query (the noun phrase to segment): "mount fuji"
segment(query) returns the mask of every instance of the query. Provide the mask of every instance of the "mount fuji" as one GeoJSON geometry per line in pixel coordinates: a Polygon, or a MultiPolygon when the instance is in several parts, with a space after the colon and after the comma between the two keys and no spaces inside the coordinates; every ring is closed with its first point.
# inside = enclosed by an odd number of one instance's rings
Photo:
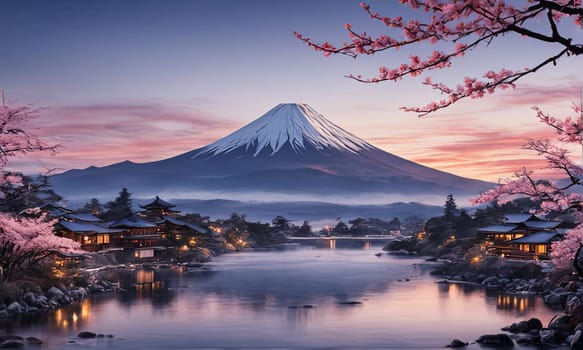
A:
{"type": "Polygon", "coordinates": [[[261,117],[221,139],[204,147],[167,159],[145,163],[123,162],[107,166],[68,171],[53,177],[51,182],[56,192],[68,198],[87,199],[93,197],[114,197],[124,186],[137,197],[146,197],[158,194],[173,198],[223,198],[243,200],[325,200],[333,202],[340,198],[345,202],[362,203],[375,198],[386,203],[400,201],[404,199],[413,200],[434,197],[442,201],[450,193],[459,196],[472,196],[492,187],[491,183],[465,178],[424,166],[404,159],[380,149],[335,125],[306,104],[278,104],[261,117]]]}

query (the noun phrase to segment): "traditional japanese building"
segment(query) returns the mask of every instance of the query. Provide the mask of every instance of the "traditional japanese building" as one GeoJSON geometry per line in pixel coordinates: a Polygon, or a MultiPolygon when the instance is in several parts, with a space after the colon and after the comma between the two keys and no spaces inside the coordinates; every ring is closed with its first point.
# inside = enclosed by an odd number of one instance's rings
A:
{"type": "Polygon", "coordinates": [[[199,245],[208,243],[215,239],[214,234],[210,231],[192,223],[186,222],[173,217],[163,217],[161,221],[157,222],[158,226],[159,224],[161,235],[174,245],[174,247],[179,248],[185,246],[189,248],[199,245]]]}
{"type": "Polygon", "coordinates": [[[207,246],[207,244],[216,243],[217,238],[214,233],[199,226],[176,218],[179,211],[174,210],[175,206],[157,197],[145,205],[140,205],[142,211],[116,221],[104,222],[90,213],[76,213],[70,210],[55,206],[47,206],[43,209],[59,220],[55,227],[58,235],[73,239],[81,244],[81,248],[88,251],[119,250],[138,259],[156,258],[177,256],[180,249],[185,251],[198,246],[207,246]]]}
{"type": "Polygon", "coordinates": [[[503,257],[518,259],[548,259],[551,249],[551,243],[562,239],[566,231],[562,226],[563,221],[551,221],[543,219],[531,214],[508,214],[502,224],[488,226],[478,229],[478,234],[484,238],[484,247],[488,255],[495,255],[503,257]]]}
{"type": "Polygon", "coordinates": [[[69,209],[52,202],[48,202],[40,206],[39,208],[42,212],[46,213],[48,217],[55,218],[59,218],[66,214],[71,213],[73,213],[73,211],[69,209]]]}
{"type": "Polygon", "coordinates": [[[144,205],[139,206],[144,210],[139,213],[139,215],[147,220],[154,222],[161,220],[164,217],[171,217],[176,216],[176,214],[180,212],[175,210],[174,211],[175,205],[165,201],[156,196],[153,200],[148,203],[144,205]]]}
{"type": "Polygon", "coordinates": [[[524,236],[524,237],[512,240],[507,243],[510,247],[517,249],[524,258],[529,259],[535,258],[536,259],[548,259],[550,252],[552,243],[563,239],[564,235],[554,231],[540,231],[524,236]]]}
{"type": "Polygon", "coordinates": [[[100,221],[101,220],[91,214],[81,213],[75,213],[69,212],[60,216],[55,227],[56,234],[60,236],[68,238],[80,243],[83,250],[90,251],[97,251],[107,249],[111,247],[111,243],[115,236],[120,236],[125,230],[110,227],[109,225],[100,221]]]}
{"type": "Polygon", "coordinates": [[[123,234],[119,236],[113,244],[124,249],[124,251],[134,251],[134,258],[151,258],[155,256],[155,252],[165,250],[168,244],[164,241],[160,233],[160,227],[155,223],[145,220],[137,215],[133,215],[111,223],[110,222],[109,227],[124,230],[123,234]]]}
{"type": "Polygon", "coordinates": [[[120,236],[123,232],[123,230],[111,228],[99,224],[87,222],[78,222],[72,221],[60,220],[55,226],[55,228],[57,235],[71,239],[81,244],[81,249],[88,251],[98,251],[110,248],[112,240],[116,239],[113,237],[120,236]]]}

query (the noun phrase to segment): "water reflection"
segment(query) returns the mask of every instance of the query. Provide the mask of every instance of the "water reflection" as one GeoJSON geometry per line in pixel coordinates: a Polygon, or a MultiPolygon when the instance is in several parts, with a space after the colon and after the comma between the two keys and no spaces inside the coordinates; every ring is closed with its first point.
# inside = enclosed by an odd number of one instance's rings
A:
{"type": "Polygon", "coordinates": [[[388,238],[385,240],[374,240],[362,238],[343,237],[345,238],[326,238],[310,240],[303,240],[301,244],[305,246],[310,246],[318,248],[335,249],[362,249],[366,250],[375,249],[380,249],[392,238],[388,238]]]}
{"type": "Polygon", "coordinates": [[[121,288],[125,289],[127,292],[115,294],[122,306],[128,308],[137,303],[145,301],[149,301],[155,308],[162,308],[171,303],[174,297],[174,291],[168,287],[170,285],[169,280],[175,281],[180,275],[179,271],[159,269],[160,270],[148,269],[139,269],[134,271],[122,270],[114,271],[107,273],[103,278],[118,282],[121,288]]]}
{"type": "Polygon", "coordinates": [[[370,241],[364,241],[363,244],[363,249],[368,250],[370,250],[372,247],[372,242],[370,241]]]}
{"type": "Polygon", "coordinates": [[[298,308],[287,308],[287,324],[293,329],[306,328],[308,324],[314,322],[316,315],[316,308],[305,308],[302,307],[298,308]]]}
{"type": "Polygon", "coordinates": [[[321,241],[323,242],[322,243],[325,248],[332,249],[336,249],[336,239],[325,239],[321,241]]]}
{"type": "Polygon", "coordinates": [[[30,327],[34,325],[44,325],[51,333],[60,334],[67,334],[83,330],[91,319],[92,315],[92,309],[93,305],[98,304],[98,300],[86,299],[79,303],[74,303],[62,308],[53,311],[30,315],[24,315],[20,317],[0,321],[0,328],[4,329],[10,333],[17,329],[30,327]]]}
{"type": "Polygon", "coordinates": [[[378,246],[382,247],[383,242],[375,242],[379,244],[373,245],[372,240],[356,239],[343,239],[328,238],[324,239],[315,241],[316,242],[316,246],[331,249],[342,248],[355,248],[360,249],[369,250],[373,248],[373,246],[378,246]]]}
{"type": "Polygon", "coordinates": [[[441,283],[437,283],[439,292],[442,294],[450,294],[456,297],[462,294],[470,294],[476,292],[482,291],[481,287],[477,285],[466,283],[447,283],[449,282],[444,283],[440,282],[441,283]]]}
{"type": "Polygon", "coordinates": [[[272,253],[242,253],[238,256],[242,264],[232,265],[217,264],[212,267],[215,272],[203,271],[195,271],[187,274],[190,279],[185,279],[184,283],[191,284],[198,280],[197,291],[202,294],[212,294],[222,297],[235,297],[254,308],[264,308],[271,305],[288,306],[311,304],[327,301],[334,303],[350,300],[357,300],[368,294],[386,292],[392,284],[407,278],[418,278],[419,270],[408,260],[392,260],[390,264],[384,264],[373,254],[364,254],[359,250],[344,249],[325,252],[317,249],[280,253],[280,261],[274,262],[272,253]],[[253,300],[252,304],[246,301],[253,300]]]}
{"type": "MultiPolygon", "coordinates": [[[[529,311],[533,311],[535,308],[537,297],[533,295],[505,294],[504,292],[487,290],[485,293],[487,302],[492,305],[495,299],[495,305],[497,310],[507,311],[521,315],[522,315],[529,311]]],[[[458,298],[462,295],[468,295],[472,293],[484,293],[482,287],[477,285],[466,283],[438,283],[439,294],[448,298],[458,298]]]]}
{"type": "Polygon", "coordinates": [[[431,265],[420,260],[387,255],[375,256],[375,251],[342,248],[331,249],[304,248],[283,252],[244,252],[219,257],[205,270],[175,271],[167,269],[124,271],[112,271],[106,278],[119,283],[128,292],[94,298],[39,317],[32,324],[17,319],[11,327],[27,334],[24,329],[35,330],[32,334],[42,339],[72,336],[85,329],[127,339],[114,345],[116,349],[204,348],[350,348],[439,349],[456,337],[471,341],[481,334],[498,331],[502,326],[516,322],[519,314],[537,316],[543,323],[552,316],[535,297],[492,294],[485,295],[483,289],[469,284],[438,283],[426,273],[431,265]],[[358,301],[362,304],[341,304],[346,301],[358,301]]]}
{"type": "Polygon", "coordinates": [[[136,284],[133,286],[135,289],[136,298],[146,298],[155,296],[158,292],[163,290],[164,286],[164,282],[159,280],[155,280],[155,272],[152,270],[138,270],[136,274],[136,284]]]}
{"type": "Polygon", "coordinates": [[[536,296],[528,295],[515,295],[501,294],[501,293],[497,295],[497,304],[496,302],[497,309],[504,310],[509,310],[517,312],[520,316],[529,310],[534,310],[535,306],[535,302],[536,296]]]}
{"type": "Polygon", "coordinates": [[[66,308],[58,309],[52,314],[49,314],[48,321],[53,327],[61,329],[63,331],[67,331],[71,330],[76,331],[83,328],[85,323],[91,318],[91,301],[87,299],[79,303],[73,304],[66,308]]]}

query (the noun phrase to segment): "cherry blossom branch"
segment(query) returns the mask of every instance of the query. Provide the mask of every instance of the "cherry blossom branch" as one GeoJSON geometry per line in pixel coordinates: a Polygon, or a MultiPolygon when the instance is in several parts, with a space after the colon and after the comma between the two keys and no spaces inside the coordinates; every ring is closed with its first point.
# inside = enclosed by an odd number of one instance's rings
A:
{"type": "Polygon", "coordinates": [[[571,18],[576,27],[583,28],[583,10],[580,0],[557,1],[535,0],[524,1],[524,6],[520,8],[504,1],[470,0],[447,1],[433,0],[403,0],[400,2],[414,10],[423,10],[431,14],[431,18],[425,22],[414,19],[407,21],[400,16],[388,17],[372,11],[371,7],[364,3],[360,4],[372,20],[380,21],[389,31],[375,37],[366,33],[356,33],[350,24],[345,24],[350,41],[339,46],[334,45],[328,42],[318,43],[296,32],[296,37],[313,49],[323,52],[325,56],[340,54],[355,58],[361,55],[371,55],[385,51],[396,50],[406,47],[414,48],[427,41],[433,44],[440,43],[449,43],[455,46],[447,52],[435,51],[425,59],[420,59],[418,55],[410,55],[408,63],[403,63],[394,68],[380,67],[378,76],[367,78],[352,74],[346,76],[362,83],[377,83],[385,81],[396,81],[408,76],[414,77],[423,74],[428,70],[450,68],[455,57],[461,57],[481,45],[488,45],[503,34],[514,33],[525,38],[547,43],[554,43],[561,47],[558,53],[542,61],[534,67],[515,71],[504,69],[497,73],[490,71],[482,75],[488,81],[482,81],[469,77],[464,78],[464,83],[459,85],[454,89],[439,83],[432,83],[429,77],[423,83],[447,96],[443,99],[429,103],[422,107],[402,107],[406,111],[413,111],[423,116],[449,106],[464,98],[480,98],[497,90],[513,87],[515,82],[549,64],[555,65],[562,56],[583,55],[583,44],[563,35],[557,23],[564,18],[571,18]],[[545,13],[551,33],[533,30],[529,23],[544,13],[545,13]],[[391,31],[400,31],[399,35],[392,35],[391,31]]]}
{"type": "MultiPolygon", "coordinates": [[[[525,169],[518,171],[513,179],[502,182],[496,187],[476,197],[471,203],[476,204],[497,201],[502,203],[513,199],[517,196],[526,196],[536,200],[540,200],[540,208],[533,212],[537,214],[560,213],[567,213],[572,216],[578,226],[568,231],[564,239],[552,244],[551,259],[557,269],[570,268],[575,253],[583,241],[583,193],[582,189],[583,167],[577,165],[570,159],[568,151],[557,143],[546,140],[529,140],[525,148],[532,150],[545,159],[547,164],[546,168],[558,171],[565,176],[567,181],[554,183],[547,181],[535,180],[532,172],[525,169]]],[[[583,140],[583,112],[580,106],[573,104],[572,108],[579,116],[560,119],[545,113],[537,107],[533,107],[539,121],[555,130],[557,134],[557,142],[582,146],[583,140]]]]}
{"type": "Polygon", "coordinates": [[[39,110],[28,106],[13,107],[8,105],[0,106],[0,166],[4,166],[8,163],[8,158],[21,154],[40,151],[48,151],[54,153],[61,145],[52,145],[43,141],[36,135],[30,132],[26,128],[28,123],[37,118],[39,114],[39,110]]]}

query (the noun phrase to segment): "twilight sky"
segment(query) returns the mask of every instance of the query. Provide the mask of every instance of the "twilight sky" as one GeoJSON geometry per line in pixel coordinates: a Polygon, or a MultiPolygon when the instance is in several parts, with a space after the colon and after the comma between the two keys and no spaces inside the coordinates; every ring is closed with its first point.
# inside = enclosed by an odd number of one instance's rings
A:
{"type": "MultiPolygon", "coordinates": [[[[106,165],[128,159],[137,162],[159,160],[203,146],[250,122],[281,102],[304,102],[338,125],[384,150],[429,166],[460,175],[492,181],[509,177],[520,167],[540,168],[542,164],[535,155],[521,149],[527,139],[552,137],[552,132],[536,121],[531,106],[536,105],[559,116],[571,115],[570,104],[579,101],[583,75],[580,58],[565,59],[520,82],[518,88],[479,100],[467,100],[427,118],[400,111],[398,107],[422,105],[439,96],[419,83],[424,78],[403,80],[397,83],[362,84],[346,78],[344,74],[374,75],[380,65],[395,67],[412,52],[353,59],[339,56],[326,58],[303,45],[292,34],[297,31],[314,39],[339,43],[347,39],[344,25],[350,22],[356,31],[378,32],[384,30],[379,24],[370,21],[356,0],[165,0],[113,0],[91,1],[65,0],[5,0],[0,3],[0,31],[3,35],[3,48],[0,60],[0,87],[12,101],[45,108],[35,124],[38,134],[63,146],[56,156],[31,157],[11,163],[13,168],[30,172],[44,167],[67,169],[106,165]]],[[[454,85],[466,76],[479,77],[490,69],[530,67],[558,49],[512,36],[454,62],[454,68],[430,74],[434,80],[454,85]]],[[[380,13],[407,15],[396,0],[380,0],[370,2],[380,13]]]]}

